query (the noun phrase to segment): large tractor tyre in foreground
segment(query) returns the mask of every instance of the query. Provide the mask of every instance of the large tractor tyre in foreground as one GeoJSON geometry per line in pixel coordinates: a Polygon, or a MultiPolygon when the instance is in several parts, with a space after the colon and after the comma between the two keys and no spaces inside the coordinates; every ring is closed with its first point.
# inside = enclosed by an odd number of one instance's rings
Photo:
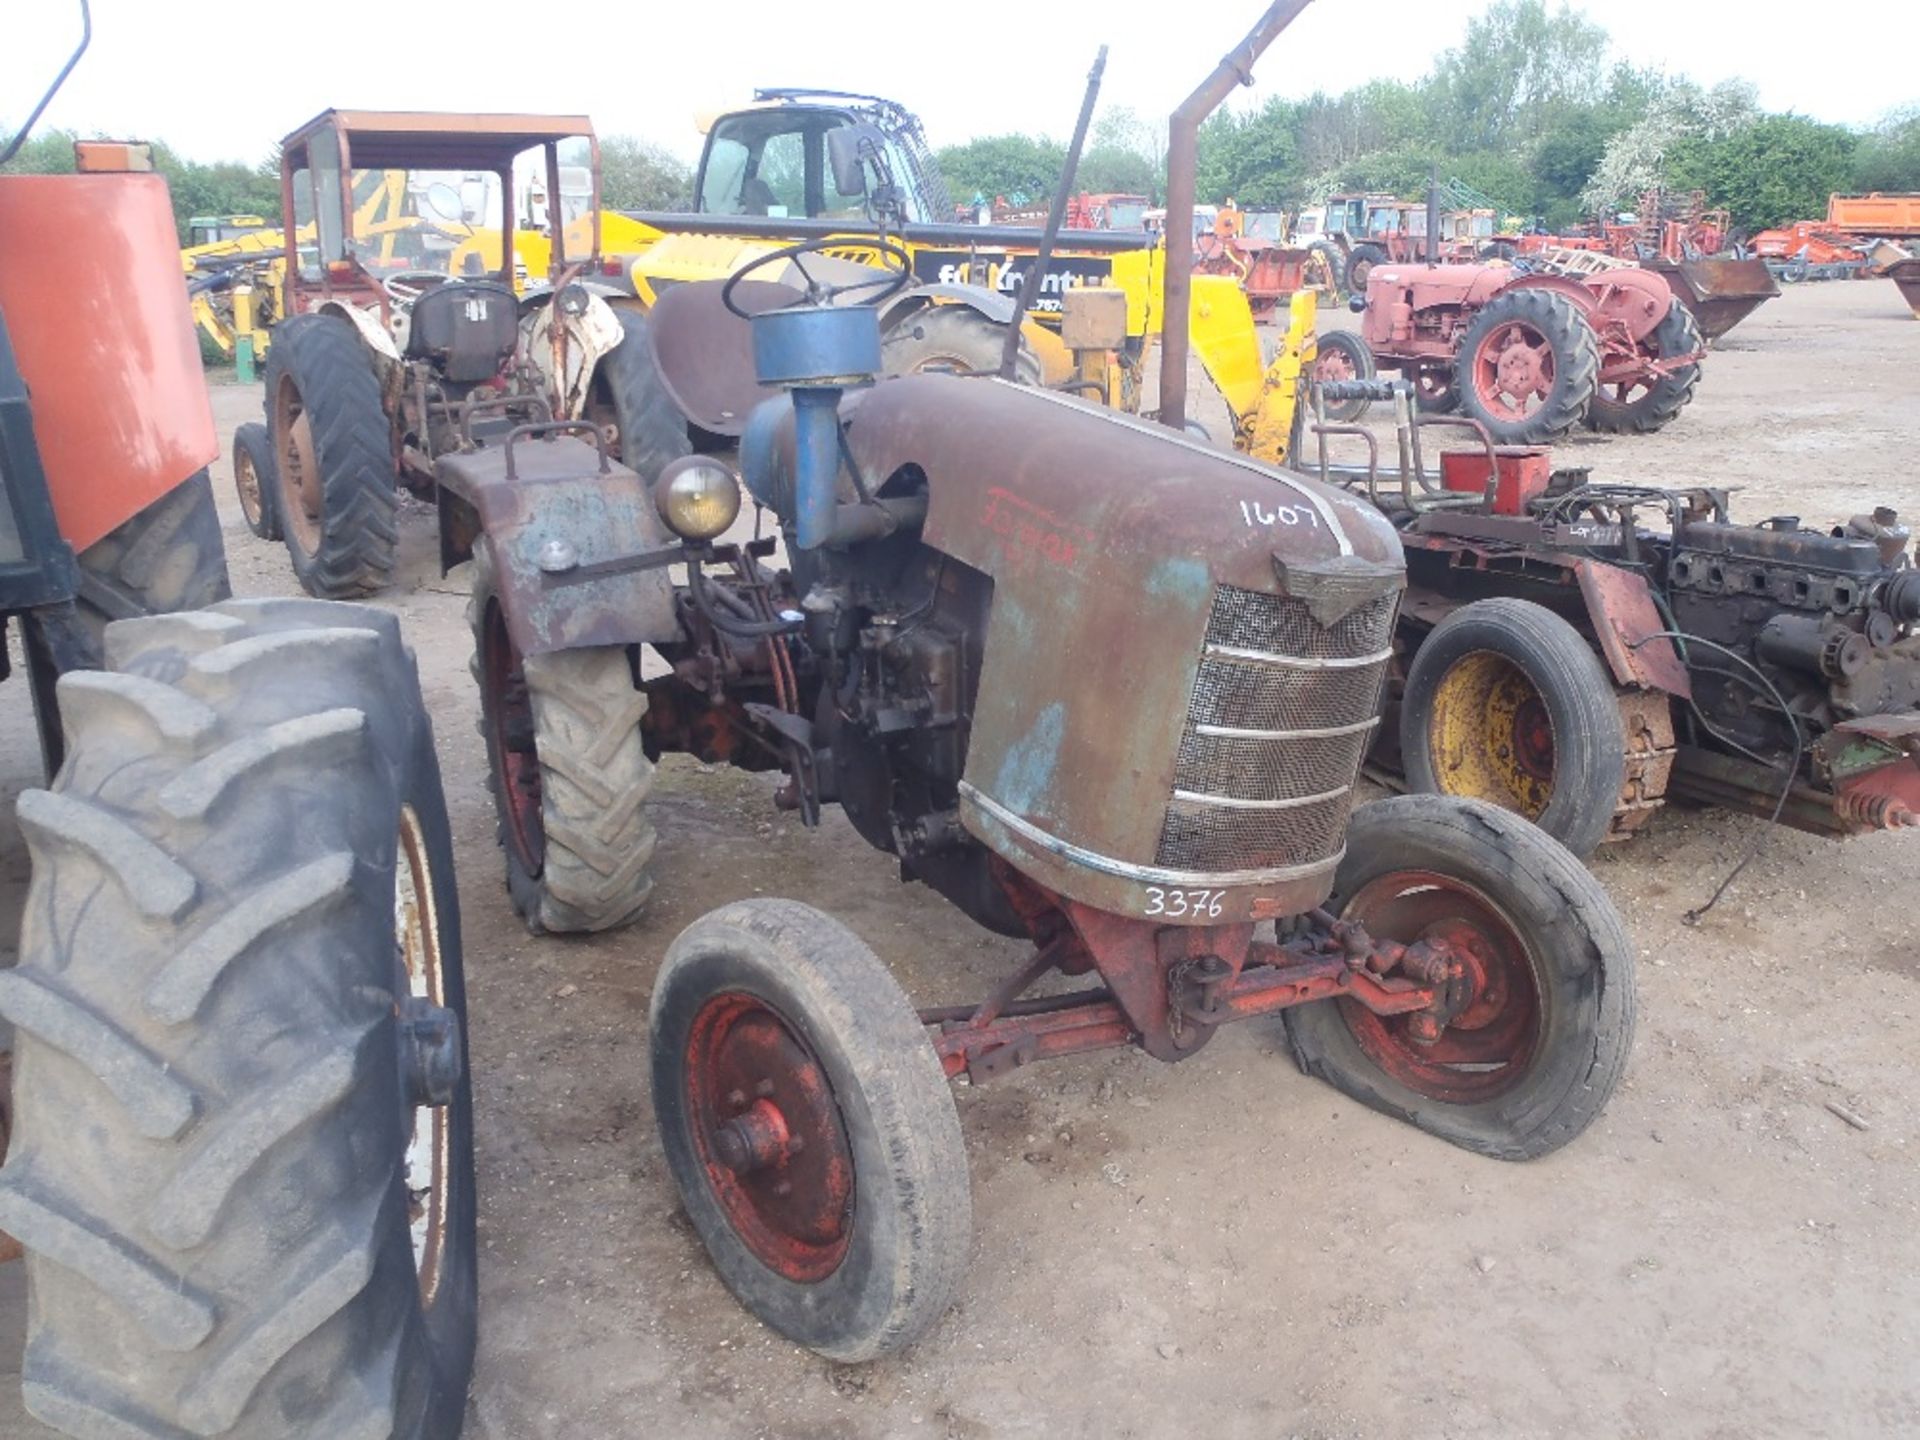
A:
{"type": "MultiPolygon", "coordinates": [[[[930,304],[916,310],[893,324],[882,337],[881,360],[883,373],[895,376],[940,371],[964,374],[981,373],[998,374],[1008,328],[963,304],[930,304]]],[[[1020,343],[1014,375],[1016,383],[1038,387],[1042,382],[1041,362],[1023,337],[1020,343]]]]}
{"type": "Polygon", "coordinates": [[[331,1440],[354,1435],[449,1440],[460,1430],[476,1335],[475,1208],[470,1094],[463,1065],[465,1005],[452,851],[432,740],[415,673],[393,616],[361,608],[272,599],[119,624],[108,630],[108,670],[68,674],[59,686],[71,751],[51,790],[23,794],[18,817],[34,861],[17,969],[0,973],[0,1011],[16,1028],[14,1137],[0,1180],[0,1226],[26,1245],[30,1299],[23,1391],[29,1411],[77,1438],[331,1440]]]}
{"type": "Polygon", "coordinates": [[[374,593],[392,582],[396,541],[397,477],[389,423],[383,409],[379,383],[358,334],[347,320],[326,313],[292,316],[276,327],[265,370],[266,407],[278,479],[276,509],[296,577],[309,595],[339,600],[374,593]]]}
{"type": "Polygon", "coordinates": [[[249,422],[239,426],[235,432],[232,461],[237,497],[248,528],[257,537],[271,541],[283,538],[276,502],[279,469],[274,459],[271,436],[264,422],[249,422]]]}
{"type": "Polygon", "coordinates": [[[1586,857],[1606,838],[1626,780],[1627,737],[1611,679],[1586,638],[1562,617],[1530,601],[1501,596],[1472,603],[1447,616],[1419,646],[1408,669],[1400,710],[1400,740],[1407,785],[1415,792],[1465,797],[1499,806],[1530,820],[1578,856],[1586,857]]]}
{"type": "Polygon", "coordinates": [[[650,485],[666,465],[692,452],[687,422],[669,396],[658,373],[646,315],[620,307],[615,312],[625,336],[619,345],[599,359],[589,395],[587,416],[604,429],[611,424],[616,433],[612,448],[620,461],[650,485]]]}
{"type": "MultiPolygon", "coordinates": [[[[1372,352],[1359,335],[1349,331],[1330,331],[1318,337],[1312,379],[1317,382],[1364,381],[1375,378],[1376,368],[1372,352]]],[[[1352,423],[1361,418],[1370,407],[1371,401],[1363,397],[1326,405],[1327,420],[1337,423],[1352,423]]]]}
{"type": "Polygon", "coordinates": [[[77,611],[97,660],[103,652],[105,627],[112,621],[202,608],[228,598],[231,593],[223,536],[208,472],[202,470],[78,554],[79,580],[77,611]]]}
{"type": "MultiPolygon", "coordinates": [[[[1622,434],[1654,432],[1673,420],[1691,402],[1700,377],[1700,366],[1693,362],[1665,374],[1642,380],[1599,386],[1588,412],[1587,423],[1595,431],[1622,434]]],[[[1705,343],[1693,315],[1677,299],[1672,302],[1667,316],[1651,335],[1653,359],[1663,360],[1704,351],[1705,343]]]]}
{"type": "Polygon", "coordinates": [[[489,545],[476,546],[474,590],[467,615],[476,640],[472,669],[481,694],[481,719],[510,899],[533,933],[591,932],[615,928],[636,919],[653,889],[649,865],[657,841],[645,809],[655,773],[639,732],[648,701],[637,685],[626,646],[590,647],[522,658],[509,635],[489,545]]]}
{"type": "Polygon", "coordinates": [[[1390,255],[1386,248],[1374,242],[1364,242],[1354,246],[1347,256],[1343,276],[1344,289],[1350,294],[1365,296],[1371,270],[1377,265],[1389,263],[1390,255]]]}
{"type": "Polygon", "coordinates": [[[1598,1115],[1624,1074],[1636,1019],[1631,940],[1604,889],[1565,849],[1520,818],[1482,803],[1410,794],[1367,804],[1354,813],[1329,910],[1363,925],[1374,940],[1446,939],[1474,976],[1477,998],[1429,1045],[1414,1038],[1411,1016],[1380,1017],[1350,999],[1318,1002],[1284,1012],[1296,1059],[1304,1072],[1323,1078],[1354,1099],[1472,1151],[1516,1161],[1544,1155],[1573,1139],[1598,1115]]]}
{"type": "Polygon", "coordinates": [[[1598,338],[1577,305],[1564,295],[1536,287],[1515,287],[1496,293],[1470,322],[1454,359],[1454,387],[1464,414],[1484,422],[1497,444],[1542,444],[1564,437],[1584,420],[1596,392],[1599,363],[1598,338]]]}
{"type": "Polygon", "coordinates": [[[674,941],[654,986],[650,1015],[652,1095],[661,1142],[690,1218],[723,1281],[753,1314],[787,1338],[834,1360],[857,1363],[900,1350],[924,1333],[947,1309],[968,1259],[971,1213],[965,1150],[948,1082],[910,1002],[875,953],[841,923],[795,900],[740,901],[700,918],[674,941]]]}

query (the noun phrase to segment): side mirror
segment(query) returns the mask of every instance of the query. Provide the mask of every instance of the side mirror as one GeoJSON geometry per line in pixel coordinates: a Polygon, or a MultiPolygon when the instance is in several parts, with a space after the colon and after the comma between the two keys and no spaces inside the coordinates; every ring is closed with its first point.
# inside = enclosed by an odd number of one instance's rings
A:
{"type": "Polygon", "coordinates": [[[828,157],[836,191],[844,198],[866,194],[865,169],[860,153],[861,141],[870,136],[871,126],[845,125],[830,131],[826,136],[828,157]]]}

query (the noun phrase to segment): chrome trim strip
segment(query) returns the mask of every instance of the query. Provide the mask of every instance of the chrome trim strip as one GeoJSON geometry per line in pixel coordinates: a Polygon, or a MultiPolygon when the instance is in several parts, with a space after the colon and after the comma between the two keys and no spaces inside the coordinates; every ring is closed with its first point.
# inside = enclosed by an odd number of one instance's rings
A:
{"type": "Polygon", "coordinates": [[[1066,861],[1137,883],[1174,886],[1223,887],[1276,884],[1313,877],[1337,866],[1345,856],[1345,847],[1322,860],[1305,865],[1241,871],[1189,871],[1139,865],[1092,852],[1042,831],[963,780],[958,787],[962,798],[976,804],[984,813],[1036,846],[1066,861]]]}
{"type": "Polygon", "coordinates": [[[1394,651],[1390,648],[1355,657],[1300,657],[1211,643],[1203,645],[1203,656],[1258,663],[1294,669],[1355,669],[1382,663],[1390,659],[1394,651]]]}
{"type": "Polygon", "coordinates": [[[1193,727],[1193,734],[1217,738],[1269,740],[1336,738],[1372,730],[1381,723],[1379,715],[1369,719],[1341,726],[1284,730],[1251,729],[1197,722],[1193,727]]]}
{"type": "Polygon", "coordinates": [[[1338,799],[1350,793],[1353,788],[1349,785],[1330,791],[1302,797],[1279,799],[1251,799],[1217,795],[1174,788],[1173,800],[1222,808],[1260,810],[1284,810],[1306,807],[1338,799]]]}

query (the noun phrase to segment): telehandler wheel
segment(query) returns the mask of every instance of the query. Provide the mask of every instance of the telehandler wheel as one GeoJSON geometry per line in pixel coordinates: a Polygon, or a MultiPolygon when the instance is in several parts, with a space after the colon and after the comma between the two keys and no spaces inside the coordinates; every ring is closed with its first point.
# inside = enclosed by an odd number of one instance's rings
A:
{"type": "Polygon", "coordinates": [[[337,599],[374,593],[392,582],[396,539],[397,473],[378,381],[365,348],[351,324],[337,315],[311,314],[291,317],[276,326],[265,370],[266,407],[278,479],[275,506],[295,575],[304,589],[315,597],[337,599]]]}
{"type": "Polygon", "coordinates": [[[1465,414],[1484,423],[1497,444],[1543,444],[1563,437],[1583,421],[1596,392],[1599,363],[1598,342],[1592,327],[1573,301],[1560,294],[1536,287],[1515,287],[1494,294],[1469,324],[1454,358],[1454,386],[1465,414]]]}
{"type": "MultiPolygon", "coordinates": [[[[1377,372],[1372,352],[1359,335],[1348,331],[1330,331],[1319,336],[1312,378],[1316,381],[1372,380],[1377,372]]],[[[1370,407],[1371,401],[1364,397],[1326,406],[1327,419],[1337,423],[1352,423],[1362,417],[1370,407]]]]}
{"type": "MultiPolygon", "coordinates": [[[[939,371],[993,374],[999,372],[1007,328],[963,304],[933,304],[920,307],[890,327],[882,339],[881,356],[883,374],[902,375],[939,371]]],[[[1023,336],[1016,361],[1015,383],[1037,387],[1043,382],[1040,361],[1023,336]]]]}
{"type": "Polygon", "coordinates": [[[1344,288],[1352,295],[1365,296],[1370,272],[1376,265],[1389,263],[1390,255],[1383,246],[1369,241],[1353,246],[1347,257],[1343,279],[1344,288]]]}
{"type": "Polygon", "coordinates": [[[264,422],[249,422],[239,426],[235,433],[232,461],[237,496],[248,528],[257,537],[271,541],[282,539],[280,520],[274,505],[278,476],[270,435],[264,422]]]}
{"type": "Polygon", "coordinates": [[[453,1440],[461,1425],[476,1336],[475,1203],[470,1092],[464,1066],[465,1001],[451,843],[432,739],[413,664],[391,614],[304,600],[267,600],[120,623],[107,631],[107,671],[68,673],[58,687],[72,748],[52,790],[25,793],[18,811],[33,861],[18,969],[0,973],[0,1010],[17,1028],[14,1136],[0,1180],[0,1227],[25,1243],[31,1300],[22,1389],[29,1411],[70,1436],[325,1440],[364,1435],[453,1440]]]}
{"type": "Polygon", "coordinates": [[[624,308],[614,309],[625,336],[621,343],[599,360],[590,390],[586,417],[605,430],[610,424],[616,432],[614,449],[619,459],[650,485],[666,465],[693,452],[686,422],[659,378],[646,315],[624,308]]]}
{"type": "Polygon", "coordinates": [[[672,943],[653,990],[650,1019],[651,1088],[661,1141],[687,1211],[721,1277],[745,1307],[777,1332],[835,1361],[864,1361],[905,1348],[932,1326],[951,1301],[967,1259],[971,1222],[965,1151],[951,1092],[918,1017],[893,977],[865,944],[842,924],[795,900],[740,901],[701,917],[672,943]]]}
{"type": "MultiPolygon", "coordinates": [[[[1691,401],[1700,377],[1700,367],[1696,362],[1647,381],[1634,381],[1598,387],[1587,415],[1587,425],[1595,431],[1620,434],[1654,432],[1673,420],[1691,401]]],[[[1672,302],[1667,316],[1651,335],[1653,358],[1662,359],[1701,352],[1706,346],[1694,317],[1678,300],[1672,302]]]]}
{"type": "Polygon", "coordinates": [[[78,554],[80,572],[77,611],[97,660],[104,652],[104,631],[110,621],[202,608],[228,598],[231,594],[223,537],[208,473],[203,469],[78,554]]]}
{"type": "Polygon", "coordinates": [[[1498,596],[1467,605],[1441,620],[1416,651],[1407,673],[1400,711],[1400,742],[1409,790],[1485,801],[1525,817],[1583,859],[1607,836],[1625,782],[1627,738],[1611,679],[1587,639],[1561,616],[1529,601],[1498,596]]]}
{"type": "Polygon", "coordinates": [[[1564,848],[1518,817],[1477,801],[1406,794],[1367,804],[1354,813],[1329,910],[1362,923],[1376,940],[1447,939],[1463,957],[1474,990],[1468,1005],[1430,1045],[1414,1039],[1406,1016],[1380,1017],[1351,1000],[1317,1002],[1283,1012],[1298,1065],[1356,1100],[1470,1150],[1512,1161],[1543,1156],[1577,1136],[1600,1112],[1623,1074],[1631,1047],[1636,1005],[1632,947],[1605,889],[1564,848]]]}
{"type": "Polygon", "coordinates": [[[658,840],[644,810],[655,776],[639,731],[648,701],[636,683],[626,646],[589,647],[523,658],[513,644],[502,608],[490,545],[476,545],[474,588],[467,615],[476,640],[472,670],[480,689],[481,719],[510,899],[533,933],[601,932],[635,920],[653,889],[649,863],[658,840]]]}

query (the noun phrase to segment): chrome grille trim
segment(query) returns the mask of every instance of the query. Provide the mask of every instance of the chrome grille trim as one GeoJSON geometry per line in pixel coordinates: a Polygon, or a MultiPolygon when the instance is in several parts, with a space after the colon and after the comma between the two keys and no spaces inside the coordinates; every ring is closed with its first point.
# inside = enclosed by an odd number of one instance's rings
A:
{"type": "Polygon", "coordinates": [[[1206,723],[1195,723],[1192,728],[1194,734],[1218,738],[1268,740],[1336,738],[1374,729],[1380,724],[1380,717],[1376,716],[1370,719],[1342,726],[1289,729],[1260,729],[1236,727],[1206,723]]]}
{"type": "Polygon", "coordinates": [[[1356,669],[1384,663],[1393,656],[1391,648],[1353,657],[1309,658],[1210,643],[1202,648],[1206,657],[1269,665],[1293,669],[1356,669]]]}
{"type": "Polygon", "coordinates": [[[1173,797],[1175,801],[1237,809],[1262,810],[1279,810],[1300,808],[1338,799],[1350,793],[1353,787],[1348,785],[1336,789],[1300,797],[1273,799],[1251,799],[1217,795],[1174,788],[1173,797]]]}

